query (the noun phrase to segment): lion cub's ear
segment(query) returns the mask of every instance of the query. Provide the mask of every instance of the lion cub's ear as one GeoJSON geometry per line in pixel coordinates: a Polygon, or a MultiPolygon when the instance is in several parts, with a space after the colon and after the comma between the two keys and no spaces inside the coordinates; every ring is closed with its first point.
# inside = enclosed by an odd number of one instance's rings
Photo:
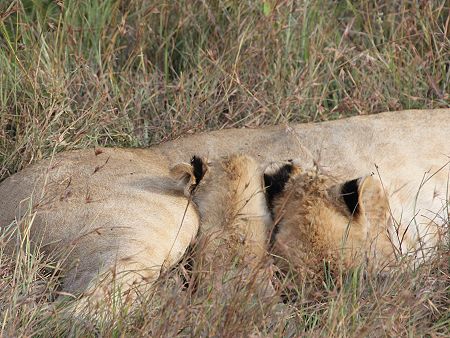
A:
{"type": "Polygon", "coordinates": [[[291,160],[281,163],[273,163],[268,166],[264,171],[264,185],[268,203],[270,211],[273,209],[273,201],[279,194],[283,192],[286,184],[290,179],[295,177],[301,173],[301,168],[297,165],[291,160]]]}
{"type": "Polygon", "coordinates": [[[360,180],[359,191],[360,191],[359,196],[360,203],[362,207],[367,220],[370,224],[380,226],[385,225],[389,216],[389,202],[386,194],[379,179],[378,179],[373,176],[368,176],[360,180]]]}
{"type": "Polygon", "coordinates": [[[371,175],[354,180],[348,181],[342,185],[341,193],[348,210],[352,213],[354,217],[365,217],[370,224],[380,223],[379,224],[386,222],[389,210],[389,203],[386,195],[380,181],[371,175]]]}
{"type": "Polygon", "coordinates": [[[176,165],[170,169],[170,176],[176,181],[178,186],[183,189],[185,196],[189,197],[196,187],[200,182],[208,169],[207,163],[206,159],[197,156],[193,156],[189,164],[184,162],[176,165]]]}

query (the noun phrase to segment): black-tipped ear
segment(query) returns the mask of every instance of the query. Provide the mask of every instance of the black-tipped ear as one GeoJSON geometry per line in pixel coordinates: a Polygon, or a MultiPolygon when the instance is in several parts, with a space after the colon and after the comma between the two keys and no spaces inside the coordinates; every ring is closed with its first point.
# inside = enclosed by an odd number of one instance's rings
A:
{"type": "Polygon", "coordinates": [[[359,198],[358,188],[359,184],[359,179],[354,179],[344,183],[341,188],[341,194],[346,205],[350,213],[355,216],[359,214],[360,213],[359,198]]]}
{"type": "Polygon", "coordinates": [[[341,188],[341,194],[349,212],[355,217],[361,217],[365,216],[368,221],[371,222],[385,221],[389,210],[389,202],[386,196],[380,181],[371,175],[351,180],[344,183],[341,188]]]}
{"type": "Polygon", "coordinates": [[[358,186],[359,204],[361,209],[361,213],[364,213],[367,221],[372,225],[381,226],[388,224],[390,217],[390,212],[389,201],[381,182],[379,179],[373,176],[366,176],[358,180],[358,186]]]}
{"type": "Polygon", "coordinates": [[[268,205],[270,210],[273,210],[274,199],[280,194],[284,191],[285,186],[288,181],[293,174],[298,172],[299,168],[290,161],[290,162],[279,167],[273,171],[273,168],[269,168],[265,170],[264,177],[264,182],[265,190],[267,198],[268,205]]]}
{"type": "Polygon", "coordinates": [[[207,170],[207,165],[205,160],[199,157],[194,155],[191,160],[190,162],[193,169],[193,172],[195,180],[195,185],[198,185],[203,178],[205,173],[207,170]]]}
{"type": "Polygon", "coordinates": [[[197,156],[193,156],[190,162],[190,164],[186,163],[181,163],[174,166],[170,171],[172,178],[176,181],[178,186],[184,191],[185,196],[189,197],[203,178],[207,168],[206,160],[201,158],[197,156]]]}

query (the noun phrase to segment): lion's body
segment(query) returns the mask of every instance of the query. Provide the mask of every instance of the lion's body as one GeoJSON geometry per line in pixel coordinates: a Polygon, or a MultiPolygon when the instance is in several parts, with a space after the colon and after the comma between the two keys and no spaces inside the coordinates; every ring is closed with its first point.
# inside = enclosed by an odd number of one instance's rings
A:
{"type": "MultiPolygon", "coordinates": [[[[212,161],[208,163],[204,160],[202,177],[198,177],[195,187],[189,195],[198,210],[201,221],[200,231],[201,249],[207,260],[214,264],[232,259],[236,256],[240,256],[249,264],[259,261],[266,254],[267,238],[268,232],[272,223],[264,192],[263,179],[263,169],[260,164],[251,157],[240,154],[236,154],[212,161]]],[[[186,168],[186,163],[175,167],[186,168]]]]}
{"type": "Polygon", "coordinates": [[[174,178],[179,182],[182,189],[192,201],[199,213],[200,219],[200,230],[195,243],[191,249],[192,276],[198,291],[202,290],[208,292],[212,284],[216,295],[227,296],[233,288],[244,288],[251,294],[256,294],[263,297],[272,295],[274,291],[271,282],[270,265],[266,264],[269,234],[272,227],[272,220],[265,193],[263,175],[263,167],[252,157],[241,154],[233,154],[210,161],[194,156],[190,164],[181,163],[172,168],[171,172],[174,178]],[[257,287],[247,288],[250,284],[257,287]]]}
{"type": "MultiPolygon", "coordinates": [[[[320,167],[313,170],[302,170],[301,166],[291,163],[265,171],[265,177],[270,205],[276,225],[276,234],[272,246],[272,253],[279,258],[277,264],[286,271],[290,270],[311,281],[322,280],[325,262],[335,271],[340,266],[346,270],[366,263],[370,272],[386,271],[404,259],[415,266],[423,262],[432,255],[439,244],[444,242],[448,230],[449,208],[448,188],[449,184],[450,162],[446,161],[434,170],[425,173],[418,177],[413,175],[397,177],[391,173],[381,177],[376,172],[348,180],[330,173],[322,174],[320,167]],[[404,193],[401,189],[406,189],[409,193],[404,193]]],[[[436,156],[436,162],[441,157],[436,156]]]]}
{"type": "Polygon", "coordinates": [[[146,155],[146,150],[118,149],[108,149],[96,150],[91,149],[61,153],[51,160],[43,161],[26,169],[4,181],[0,187],[1,225],[6,226],[12,222],[16,215],[18,219],[32,204],[36,217],[32,223],[30,235],[32,242],[39,243],[42,249],[49,253],[63,250],[62,254],[69,254],[65,264],[63,289],[68,292],[78,293],[84,290],[95,276],[113,267],[118,272],[128,270],[139,270],[139,276],[150,281],[158,276],[162,268],[171,266],[182,256],[186,248],[197,233],[199,221],[195,209],[188,204],[182,193],[175,191],[170,177],[168,164],[162,157],[146,155]]]}
{"type": "Polygon", "coordinates": [[[77,292],[83,291],[98,273],[116,267],[120,270],[149,270],[143,277],[150,280],[157,277],[162,267],[171,265],[179,259],[199,228],[199,219],[194,206],[187,203],[187,199],[174,190],[168,171],[175,164],[197,154],[211,158],[238,152],[253,155],[260,163],[295,158],[306,167],[312,167],[314,160],[325,170],[336,174],[344,179],[362,176],[375,170],[376,163],[382,177],[390,186],[403,190],[390,202],[396,215],[402,214],[401,209],[406,209],[408,218],[415,213],[427,215],[441,208],[445,187],[441,184],[448,172],[440,171],[428,181],[416,199],[410,195],[417,191],[425,171],[434,172],[448,161],[450,149],[450,109],[394,112],[315,124],[301,124],[288,128],[282,126],[257,129],[226,130],[190,136],[147,149],[100,149],[96,152],[92,149],[73,151],[56,155],[53,159],[39,162],[10,177],[0,184],[0,225],[4,227],[10,224],[32,205],[36,215],[31,228],[30,237],[33,242],[42,242],[46,251],[69,249],[72,253],[65,262],[65,268],[79,266],[65,273],[64,291],[77,292]]]}

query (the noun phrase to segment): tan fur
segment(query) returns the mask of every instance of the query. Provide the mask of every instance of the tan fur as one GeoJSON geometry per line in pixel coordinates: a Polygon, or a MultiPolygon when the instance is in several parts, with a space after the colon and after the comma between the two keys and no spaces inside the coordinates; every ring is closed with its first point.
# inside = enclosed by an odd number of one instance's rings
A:
{"type": "Polygon", "coordinates": [[[311,167],[315,161],[325,170],[345,179],[351,179],[375,171],[375,163],[393,190],[399,190],[389,202],[397,219],[402,213],[402,207],[417,214],[426,218],[441,208],[446,194],[440,182],[447,179],[447,171],[442,170],[425,184],[415,203],[415,209],[410,206],[411,196],[416,192],[425,171],[434,172],[449,159],[450,109],[393,112],[314,124],[300,124],[289,127],[283,126],[254,129],[226,130],[190,136],[146,149],[115,149],[111,148],[87,149],[60,153],[49,159],[37,162],[0,183],[0,225],[3,231],[7,227],[17,228],[16,220],[23,227],[22,219],[29,211],[34,218],[29,233],[32,244],[40,244],[46,253],[71,252],[63,265],[63,291],[77,294],[92,285],[97,275],[118,269],[129,277],[128,285],[144,280],[151,281],[159,275],[160,270],[175,263],[182,255],[198,231],[199,221],[194,205],[190,205],[169,176],[170,168],[196,154],[213,158],[239,152],[250,154],[261,163],[298,158],[303,167],[311,167]],[[436,196],[430,207],[429,196],[436,196]],[[125,273],[131,269],[136,273],[125,273]]]}
{"type": "MultiPolygon", "coordinates": [[[[250,286],[247,291],[259,297],[273,296],[274,291],[271,281],[271,267],[265,259],[267,254],[268,235],[272,226],[272,221],[264,192],[262,167],[253,158],[245,155],[231,155],[208,163],[204,158],[203,176],[198,182],[191,165],[190,169],[184,162],[172,168],[173,175],[186,185],[183,189],[198,209],[200,217],[200,228],[196,243],[193,247],[193,273],[195,284],[198,292],[208,291],[213,285],[215,296],[227,297],[233,288],[250,286]],[[206,291],[201,287],[207,285],[206,291]],[[184,171],[186,175],[179,175],[184,171]]],[[[197,160],[197,172],[199,167],[197,160]]]]}
{"type": "MultiPolygon", "coordinates": [[[[347,271],[366,262],[369,270],[375,272],[388,269],[395,264],[403,253],[410,253],[415,264],[431,253],[430,249],[437,244],[439,231],[444,230],[445,222],[439,225],[432,221],[417,224],[425,228],[417,230],[409,229],[406,223],[395,224],[391,212],[388,197],[395,198],[395,192],[389,193],[389,189],[383,186],[378,178],[372,175],[358,179],[358,204],[359,212],[353,214],[344,203],[341,187],[345,182],[329,175],[321,175],[314,171],[308,171],[292,175],[281,194],[274,199],[274,217],[279,229],[273,247],[274,257],[281,257],[277,263],[285,270],[293,269],[302,278],[306,277],[311,281],[323,276],[325,262],[329,264],[335,273],[340,267],[347,271]],[[429,232],[420,242],[416,236],[417,232],[429,232]],[[402,238],[401,246],[396,239],[397,227],[402,238]]],[[[432,205],[431,197],[428,202],[432,205]]]]}
{"type": "Polygon", "coordinates": [[[194,184],[193,171],[184,163],[177,165],[171,171],[176,177],[184,170],[188,177],[186,186],[184,190],[198,209],[201,218],[200,235],[201,240],[208,242],[201,246],[202,253],[208,261],[215,263],[220,262],[239,254],[246,261],[250,263],[258,262],[266,252],[267,236],[271,220],[264,193],[261,167],[253,158],[243,155],[233,155],[223,159],[210,162],[205,167],[205,173],[200,182],[194,188],[190,186],[194,184]]]}
{"type": "Polygon", "coordinates": [[[162,156],[146,158],[144,150],[108,149],[65,152],[53,159],[39,163],[6,180],[1,186],[2,226],[8,225],[16,219],[19,225],[25,225],[23,215],[26,211],[34,216],[30,234],[32,244],[37,244],[46,253],[64,257],[63,272],[63,291],[77,295],[88,288],[88,294],[93,292],[96,281],[105,280],[107,284],[113,274],[124,291],[136,285],[145,285],[155,280],[163,269],[170,267],[179,260],[198,231],[198,216],[194,208],[189,207],[186,199],[175,186],[169,174],[169,169],[162,156]],[[18,205],[5,213],[12,202],[18,205]]]}

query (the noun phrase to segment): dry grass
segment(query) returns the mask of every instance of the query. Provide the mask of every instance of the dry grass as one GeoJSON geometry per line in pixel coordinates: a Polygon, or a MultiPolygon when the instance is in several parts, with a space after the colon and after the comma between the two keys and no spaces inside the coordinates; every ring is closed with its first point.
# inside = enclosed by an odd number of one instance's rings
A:
{"type": "MultiPolygon", "coordinates": [[[[323,120],[396,109],[449,107],[450,74],[449,7],[445,1],[333,1],[329,0],[309,1],[190,1],[115,0],[89,1],[16,0],[0,2],[0,180],[52,152],[97,145],[126,146],[146,146],[194,131],[295,121],[323,120]]],[[[272,336],[448,336],[450,332],[450,280],[448,246],[442,249],[442,254],[415,272],[400,271],[384,278],[366,279],[357,273],[326,285],[312,298],[302,296],[303,287],[285,279],[279,282],[297,291],[297,301],[280,304],[278,297],[262,300],[252,294],[252,287],[232,278],[226,292],[208,293],[208,286],[182,289],[181,266],[159,281],[156,292],[130,313],[118,313],[114,325],[71,322],[61,318],[51,302],[57,295],[57,264],[30,250],[25,241],[16,261],[0,254],[0,323],[2,336],[102,335],[171,336],[175,335],[272,336]]]]}
{"type": "Polygon", "coordinates": [[[0,255],[1,286],[0,290],[1,336],[156,336],[223,336],[227,337],[248,336],[275,336],[290,337],[305,336],[394,337],[413,336],[446,337],[450,332],[450,280],[448,247],[443,247],[433,259],[416,270],[399,268],[381,276],[367,276],[363,266],[355,271],[330,275],[324,267],[324,284],[313,290],[306,280],[302,282],[279,273],[273,281],[277,294],[263,295],[259,291],[268,286],[265,282],[243,272],[239,265],[225,263],[229,267],[219,283],[215,282],[218,276],[203,266],[190,272],[185,268],[190,261],[188,256],[174,269],[163,274],[154,287],[153,291],[141,296],[136,304],[123,303],[112,294],[103,301],[108,312],[91,313],[87,318],[66,315],[66,309],[72,305],[71,297],[67,297],[65,302],[54,302],[59,295],[57,265],[29,249],[29,244],[25,238],[15,261],[8,260],[5,255],[0,255]]]}
{"type": "Polygon", "coordinates": [[[448,8],[444,1],[360,1],[353,4],[349,1],[172,1],[130,0],[76,1],[18,0],[1,2],[0,10],[0,179],[51,152],[96,145],[145,146],[185,133],[208,129],[248,125],[252,126],[289,121],[305,121],[338,118],[343,116],[399,109],[448,107],[450,49],[448,8]]]}

